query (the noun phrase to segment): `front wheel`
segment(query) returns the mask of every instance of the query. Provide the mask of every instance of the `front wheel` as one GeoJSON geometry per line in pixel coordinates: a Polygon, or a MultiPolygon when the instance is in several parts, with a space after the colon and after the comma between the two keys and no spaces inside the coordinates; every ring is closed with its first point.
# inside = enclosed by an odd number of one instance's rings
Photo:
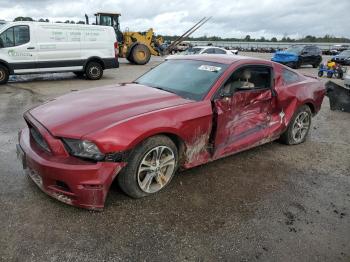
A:
{"type": "Polygon", "coordinates": [[[308,134],[311,126],[311,122],[312,114],[309,106],[305,105],[302,105],[294,114],[294,115],[291,120],[286,131],[281,135],[280,140],[284,143],[290,145],[294,145],[302,143],[305,141],[308,134]]]}
{"type": "Polygon", "coordinates": [[[85,70],[85,72],[87,79],[92,80],[98,80],[102,78],[103,74],[103,69],[100,63],[96,62],[90,62],[86,65],[85,70]]]}
{"type": "Polygon", "coordinates": [[[118,176],[118,181],[121,189],[128,195],[134,198],[141,198],[158,192],[168,185],[176,172],[178,163],[178,151],[176,146],[172,141],[172,140],[165,136],[155,136],[146,140],[133,151],[128,159],[128,163],[127,165],[118,176]]]}
{"type": "Polygon", "coordinates": [[[9,78],[9,73],[8,69],[4,66],[0,65],[0,85],[6,84],[8,82],[9,78]]]}

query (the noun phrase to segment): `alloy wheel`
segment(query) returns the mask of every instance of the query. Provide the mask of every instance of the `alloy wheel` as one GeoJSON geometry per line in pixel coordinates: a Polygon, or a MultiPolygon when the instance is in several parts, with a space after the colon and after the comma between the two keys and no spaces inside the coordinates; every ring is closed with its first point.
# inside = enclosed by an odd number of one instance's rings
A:
{"type": "Polygon", "coordinates": [[[176,166],[176,162],[175,155],[171,148],[164,146],[157,146],[146,153],[139,165],[138,170],[137,176],[138,184],[141,190],[147,193],[154,193],[160,190],[169,183],[176,166]]]}
{"type": "Polygon", "coordinates": [[[293,138],[297,144],[298,143],[299,143],[304,140],[304,139],[308,132],[310,125],[310,120],[311,120],[310,116],[307,112],[303,111],[304,112],[300,112],[298,116],[295,119],[294,124],[293,122],[292,133],[293,138]]]}

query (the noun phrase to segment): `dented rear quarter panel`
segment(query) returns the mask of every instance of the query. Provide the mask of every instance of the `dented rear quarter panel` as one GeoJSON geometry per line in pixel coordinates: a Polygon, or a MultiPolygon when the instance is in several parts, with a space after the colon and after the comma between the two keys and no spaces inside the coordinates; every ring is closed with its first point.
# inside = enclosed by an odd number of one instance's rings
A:
{"type": "Polygon", "coordinates": [[[287,85],[283,83],[282,73],[283,69],[292,70],[281,65],[275,64],[274,66],[276,74],[275,83],[275,89],[277,93],[277,107],[283,111],[285,115],[286,124],[288,124],[292,117],[295,111],[301,106],[306,104],[312,109],[313,114],[317,114],[320,110],[323,99],[325,95],[325,87],[323,83],[316,78],[305,76],[296,71],[293,71],[299,75],[301,81],[293,84],[287,85]]]}

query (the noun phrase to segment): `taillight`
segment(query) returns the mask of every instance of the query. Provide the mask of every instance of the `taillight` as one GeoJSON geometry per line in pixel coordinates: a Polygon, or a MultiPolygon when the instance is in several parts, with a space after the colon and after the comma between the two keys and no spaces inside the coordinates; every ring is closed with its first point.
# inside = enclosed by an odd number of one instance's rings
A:
{"type": "Polygon", "coordinates": [[[119,49],[118,42],[116,42],[114,43],[115,57],[117,58],[119,54],[119,49]]]}

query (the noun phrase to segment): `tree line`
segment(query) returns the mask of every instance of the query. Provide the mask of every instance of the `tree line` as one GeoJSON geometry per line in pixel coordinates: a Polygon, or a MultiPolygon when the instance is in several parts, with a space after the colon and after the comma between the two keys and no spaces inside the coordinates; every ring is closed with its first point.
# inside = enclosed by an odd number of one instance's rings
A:
{"type": "MultiPolygon", "coordinates": [[[[19,16],[21,17],[16,17],[14,20],[14,22],[18,21],[37,21],[33,19],[34,18],[29,17],[25,17],[19,16]]],[[[85,22],[84,21],[80,21],[76,22],[71,20],[67,20],[65,21],[57,21],[54,23],[59,23],[76,24],[85,24],[85,22]]],[[[41,18],[36,22],[50,22],[50,20],[48,19],[41,18]]]]}
{"type": "MultiPolygon", "coordinates": [[[[219,41],[242,42],[306,42],[313,43],[317,42],[341,43],[350,43],[350,39],[343,37],[337,37],[330,35],[326,34],[324,37],[320,37],[309,35],[298,39],[294,39],[287,36],[285,36],[281,39],[277,39],[277,37],[273,37],[270,39],[263,37],[257,38],[253,38],[249,35],[247,35],[243,38],[224,38],[216,36],[210,36],[190,37],[185,40],[192,41],[219,41]]],[[[35,21],[32,17],[23,17],[21,16],[14,19],[14,21],[35,21]]],[[[84,20],[76,22],[74,21],[67,20],[63,22],[61,21],[56,21],[56,23],[81,24],[85,24],[84,20]]],[[[162,37],[168,41],[172,41],[176,40],[179,36],[173,36],[163,35],[162,37]]],[[[49,19],[40,18],[37,22],[50,22],[49,19]]]]}
{"type": "MultiPolygon", "coordinates": [[[[327,34],[326,36],[320,37],[309,35],[298,39],[294,39],[287,36],[285,36],[281,39],[277,39],[277,37],[273,37],[269,39],[263,37],[257,38],[253,38],[249,35],[243,38],[224,38],[216,36],[212,36],[208,37],[209,36],[190,37],[185,40],[192,41],[218,41],[241,42],[295,42],[320,43],[328,43],[326,42],[333,43],[350,43],[350,38],[332,36],[327,34]]],[[[164,40],[173,41],[180,36],[173,36],[163,35],[164,40]]]]}

